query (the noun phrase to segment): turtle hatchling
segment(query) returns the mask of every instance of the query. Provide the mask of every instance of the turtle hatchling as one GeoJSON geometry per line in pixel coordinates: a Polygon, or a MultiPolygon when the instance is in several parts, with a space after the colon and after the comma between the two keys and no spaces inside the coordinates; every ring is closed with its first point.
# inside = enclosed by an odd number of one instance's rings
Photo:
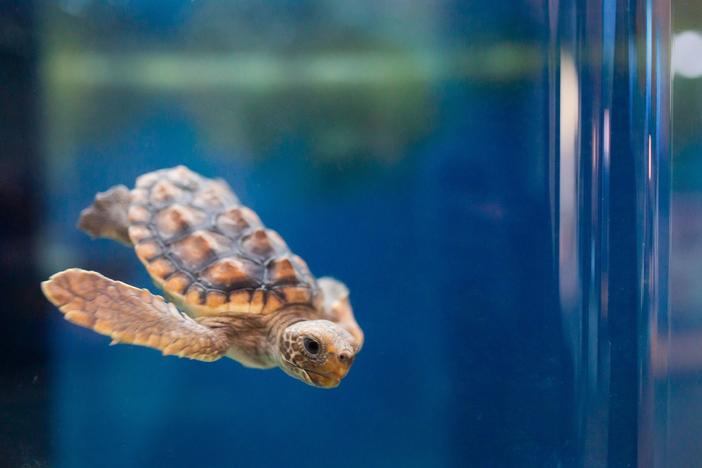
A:
{"type": "Polygon", "coordinates": [[[106,277],[96,272],[73,268],[55,274],[41,285],[44,295],[73,323],[111,337],[112,342],[148,346],[164,353],[208,362],[227,356],[248,367],[264,369],[278,367],[291,376],[316,387],[333,388],[345,377],[363,343],[363,333],[354,318],[346,285],[329,277],[315,279],[302,259],[292,253],[281,237],[273,230],[266,229],[257,215],[241,203],[225,181],[202,177],[183,166],[146,173],[138,178],[134,189],[119,185],[96,195],[94,203],[81,212],[78,227],[94,237],[109,238],[134,247],[136,254],[166,298],[106,277]]]}

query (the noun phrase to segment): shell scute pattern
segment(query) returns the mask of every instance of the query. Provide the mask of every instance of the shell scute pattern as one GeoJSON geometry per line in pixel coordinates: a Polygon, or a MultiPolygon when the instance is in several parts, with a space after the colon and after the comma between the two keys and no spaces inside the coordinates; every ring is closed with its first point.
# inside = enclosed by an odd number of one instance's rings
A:
{"type": "Polygon", "coordinates": [[[227,295],[222,292],[218,291],[208,291],[206,298],[206,305],[211,308],[216,308],[224,304],[227,300],[227,295]]]}
{"type": "Polygon", "coordinates": [[[150,221],[151,216],[151,212],[144,206],[133,202],[130,207],[128,211],[128,221],[133,224],[146,223],[150,221]]]}
{"type": "Polygon", "coordinates": [[[165,284],[165,289],[170,292],[176,294],[183,294],[191,283],[191,280],[189,276],[182,272],[177,272],[170,276],[169,276],[165,284]]]}
{"type": "Polygon", "coordinates": [[[160,279],[164,279],[168,278],[172,274],[176,272],[176,266],[168,259],[164,257],[159,257],[147,264],[147,269],[150,274],[155,277],[160,279]]]}
{"type": "Polygon", "coordinates": [[[151,275],[169,294],[181,297],[185,305],[196,306],[205,313],[264,314],[271,313],[289,304],[312,304],[318,298],[316,282],[303,260],[291,253],[285,242],[275,231],[265,228],[256,213],[241,204],[224,180],[207,180],[184,167],[180,167],[145,174],[137,179],[128,214],[130,223],[129,234],[138,255],[151,275]]]}
{"type": "Polygon", "coordinates": [[[150,241],[143,241],[137,244],[135,248],[137,254],[141,259],[145,261],[150,262],[156,257],[162,253],[162,249],[158,242],[149,240],[150,241]]]}
{"type": "Polygon", "coordinates": [[[288,251],[288,247],[280,236],[272,230],[259,228],[241,238],[242,249],[251,256],[261,261],[283,254],[288,251]]]}
{"type": "Polygon", "coordinates": [[[129,227],[128,232],[131,239],[136,242],[140,242],[154,237],[154,233],[152,231],[149,226],[141,224],[139,225],[133,225],[129,227]]]}
{"type": "Polygon", "coordinates": [[[158,180],[150,190],[150,202],[155,206],[161,206],[174,203],[183,200],[185,197],[186,191],[176,186],[175,184],[168,180],[158,180]]]}
{"type": "Polygon", "coordinates": [[[178,258],[189,271],[199,271],[209,263],[215,260],[220,255],[231,249],[232,242],[226,237],[204,229],[200,229],[195,231],[170,245],[171,254],[178,258]]]}
{"type": "Polygon", "coordinates": [[[308,265],[302,258],[298,256],[293,254],[291,258],[292,261],[295,266],[296,270],[302,275],[302,282],[309,284],[314,283],[315,281],[314,277],[309,269],[308,265]]]}
{"type": "Polygon", "coordinates": [[[235,238],[239,237],[249,230],[258,228],[263,224],[254,212],[246,207],[238,206],[227,210],[218,215],[216,225],[217,229],[226,234],[235,238]]]}
{"type": "Polygon", "coordinates": [[[214,287],[226,290],[233,289],[256,288],[260,286],[260,281],[256,279],[261,277],[261,271],[262,267],[246,260],[232,256],[220,259],[209,266],[202,272],[202,277],[208,281],[214,287]]]}
{"type": "Polygon", "coordinates": [[[166,177],[172,182],[181,188],[192,192],[197,190],[202,181],[201,177],[188,169],[184,166],[178,166],[170,170],[166,169],[165,172],[166,177]]]}
{"type": "Polygon", "coordinates": [[[221,180],[212,180],[209,185],[195,195],[192,201],[192,205],[206,210],[217,209],[239,204],[239,201],[225,182],[221,180]]]}
{"type": "Polygon", "coordinates": [[[189,286],[186,293],[185,298],[186,302],[190,304],[196,305],[200,305],[204,303],[205,299],[205,289],[201,284],[195,283],[189,286]]]}
{"type": "Polygon", "coordinates": [[[283,289],[285,300],[287,303],[294,304],[306,304],[311,302],[312,298],[310,289],[305,287],[294,287],[290,286],[283,289]]]}
{"type": "Polygon", "coordinates": [[[170,238],[176,235],[184,233],[203,223],[207,216],[204,211],[194,208],[189,208],[180,204],[174,204],[158,212],[155,218],[155,226],[159,233],[165,238],[170,238]]]}
{"type": "Polygon", "coordinates": [[[272,283],[280,284],[298,281],[298,276],[292,263],[289,258],[281,258],[271,261],[268,265],[268,277],[272,283]]]}
{"type": "Polygon", "coordinates": [[[149,191],[143,188],[136,188],[132,190],[130,195],[132,203],[144,204],[149,202],[149,191]]]}
{"type": "Polygon", "coordinates": [[[243,289],[241,290],[236,290],[232,291],[229,295],[228,302],[232,311],[242,313],[249,313],[249,305],[251,301],[252,297],[252,290],[243,289]]]}

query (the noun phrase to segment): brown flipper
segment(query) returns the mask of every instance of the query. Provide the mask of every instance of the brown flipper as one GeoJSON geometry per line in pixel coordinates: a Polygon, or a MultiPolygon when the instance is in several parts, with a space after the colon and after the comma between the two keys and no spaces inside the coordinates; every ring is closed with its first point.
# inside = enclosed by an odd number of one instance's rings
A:
{"type": "Polygon", "coordinates": [[[222,357],[231,344],[225,328],[211,328],[179,312],[174,305],[144,289],[139,289],[118,281],[111,280],[95,272],[78,269],[68,269],[54,275],[42,284],[42,289],[47,298],[60,309],[66,319],[73,323],[111,337],[114,343],[124,343],[151,347],[162,351],[163,355],[175,355],[203,361],[212,361],[222,357]]]}
{"type": "Polygon", "coordinates": [[[112,239],[127,245],[132,245],[128,233],[128,212],[130,201],[130,191],[123,185],[117,185],[104,192],[98,193],[95,197],[94,203],[82,211],[78,223],[78,228],[89,234],[93,237],[102,237],[112,239]]]}
{"type": "Polygon", "coordinates": [[[329,320],[337,323],[348,331],[355,339],[356,352],[360,351],[364,342],[364,336],[363,332],[356,321],[353,314],[349,299],[349,292],[347,287],[341,282],[333,278],[327,277],[322,277],[317,280],[319,286],[323,294],[324,300],[324,310],[329,320]]]}

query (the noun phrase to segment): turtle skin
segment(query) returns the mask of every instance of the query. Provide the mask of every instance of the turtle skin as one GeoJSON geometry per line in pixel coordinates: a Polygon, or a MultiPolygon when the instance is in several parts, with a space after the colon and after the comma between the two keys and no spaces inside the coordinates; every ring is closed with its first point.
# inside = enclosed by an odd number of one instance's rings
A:
{"type": "Polygon", "coordinates": [[[252,210],[241,204],[224,180],[204,178],[181,165],[175,168],[155,171],[139,177],[129,197],[128,216],[128,237],[140,259],[155,282],[172,301],[198,316],[233,314],[269,314],[289,305],[297,304],[319,309],[321,299],[316,281],[305,262],[291,251],[279,234],[264,226],[259,218],[252,210]]]}

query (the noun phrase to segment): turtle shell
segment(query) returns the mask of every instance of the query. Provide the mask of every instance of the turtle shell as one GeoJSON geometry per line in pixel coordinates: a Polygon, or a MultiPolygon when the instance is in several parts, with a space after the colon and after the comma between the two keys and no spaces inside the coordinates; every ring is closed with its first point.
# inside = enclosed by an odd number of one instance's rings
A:
{"type": "Polygon", "coordinates": [[[284,241],[275,231],[265,228],[258,216],[250,209],[242,205],[224,180],[207,179],[182,166],[146,173],[137,179],[136,186],[131,192],[131,203],[129,209],[129,235],[137,254],[154,280],[172,299],[197,315],[242,314],[269,314],[291,304],[306,305],[318,309],[317,304],[321,299],[316,281],[303,260],[292,253],[284,241]]]}

